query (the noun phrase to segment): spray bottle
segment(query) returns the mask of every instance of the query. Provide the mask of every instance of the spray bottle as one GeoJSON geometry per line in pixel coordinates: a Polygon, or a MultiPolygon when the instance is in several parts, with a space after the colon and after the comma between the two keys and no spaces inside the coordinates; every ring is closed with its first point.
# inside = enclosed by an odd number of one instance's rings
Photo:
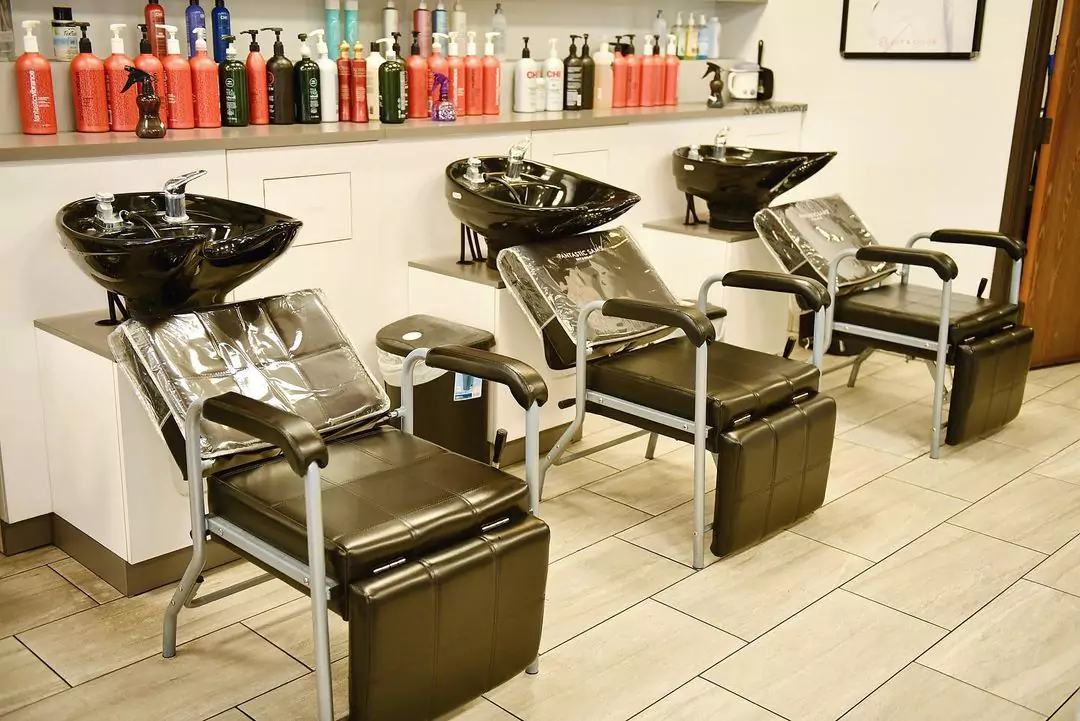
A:
{"type": "Polygon", "coordinates": [[[448,57],[449,99],[454,106],[459,116],[464,114],[466,109],[465,102],[465,67],[464,60],[460,54],[460,47],[458,41],[458,35],[455,31],[448,33],[450,40],[448,47],[448,57]]]}
{"type": "MultiPolygon", "coordinates": [[[[167,55],[162,61],[165,78],[168,108],[168,128],[173,129],[189,129],[195,127],[195,117],[193,87],[193,74],[188,59],[180,54],[180,45],[177,36],[178,28],[170,25],[160,26],[167,34],[167,55]]],[[[217,85],[217,69],[215,64],[212,85],[200,102],[209,104],[220,109],[217,85]]]]}
{"type": "Polygon", "coordinates": [[[350,46],[347,41],[343,40],[339,43],[336,65],[338,80],[338,100],[339,104],[338,119],[342,122],[351,122],[353,105],[352,96],[352,62],[349,56],[350,46]]]}
{"type": "MultiPolygon", "coordinates": [[[[400,33],[395,33],[391,50],[387,52],[386,60],[379,68],[380,121],[389,124],[403,124],[407,117],[407,103],[409,87],[409,83],[405,65],[399,58],[400,49],[400,33]]],[[[389,38],[383,38],[378,42],[391,43],[389,38]]]]}
{"type": "Polygon", "coordinates": [[[595,81],[593,99],[595,109],[608,109],[612,107],[614,82],[613,73],[614,56],[610,48],[610,44],[605,37],[600,50],[595,55],[595,81]]]}
{"type": "Polygon", "coordinates": [[[497,116],[501,115],[501,63],[496,54],[496,48],[495,41],[500,34],[496,32],[487,32],[485,36],[485,52],[482,61],[483,83],[483,106],[482,110],[484,115],[497,116]]]}
{"type": "Polygon", "coordinates": [[[34,31],[41,21],[27,20],[21,23],[25,33],[23,40],[24,53],[17,58],[15,65],[22,130],[25,135],[53,135],[57,133],[57,125],[55,111],[56,107],[50,63],[39,51],[39,45],[34,31]]]}
{"type": "Polygon", "coordinates": [[[428,118],[431,113],[431,98],[429,88],[428,65],[426,60],[421,54],[419,31],[414,30],[412,34],[413,38],[410,55],[406,63],[408,79],[408,117],[412,119],[421,119],[428,118]]]}
{"type": "Polygon", "coordinates": [[[451,122],[457,120],[457,111],[449,99],[449,80],[445,74],[440,72],[433,75],[432,92],[432,107],[431,120],[439,122],[451,122]]]}
{"type": "Polygon", "coordinates": [[[363,54],[363,44],[357,40],[354,46],[354,56],[351,62],[351,82],[350,93],[351,103],[350,118],[353,123],[369,123],[369,113],[367,91],[367,62],[363,54]]]}
{"type": "Polygon", "coordinates": [[[341,22],[341,4],[340,0],[325,0],[324,4],[325,12],[325,38],[330,52],[329,59],[336,61],[339,57],[339,52],[340,44],[343,38],[341,22]]]}
{"type": "Polygon", "coordinates": [[[104,63],[93,54],[91,42],[87,35],[89,23],[81,22],[77,24],[82,33],[79,43],[79,53],[71,64],[71,75],[74,100],[76,131],[86,133],[109,132],[109,125],[105,69],[104,63]]]}
{"type": "Polygon", "coordinates": [[[249,125],[250,118],[246,68],[237,58],[237,52],[234,45],[236,38],[230,34],[223,37],[226,44],[226,59],[219,67],[219,84],[222,124],[227,127],[245,127],[249,125]]]}
{"type": "Polygon", "coordinates": [[[125,94],[133,85],[138,84],[138,96],[135,101],[140,114],[134,130],[137,137],[145,139],[159,139],[165,137],[167,132],[165,123],[160,119],[160,111],[161,101],[155,90],[154,79],[152,75],[133,66],[128,65],[125,70],[128,74],[128,78],[120,93],[125,94]]]}
{"type": "Polygon", "coordinates": [[[442,39],[448,37],[442,33],[434,34],[433,32],[432,53],[428,60],[428,76],[426,85],[433,100],[432,102],[438,102],[438,94],[433,91],[435,83],[435,76],[439,74],[447,76],[448,82],[447,92],[448,94],[448,102],[452,102],[449,98],[449,62],[443,52],[442,39]]]}
{"type": "Polygon", "coordinates": [[[257,41],[258,30],[252,29],[241,32],[250,35],[252,39],[249,48],[249,54],[245,62],[249,104],[250,124],[255,125],[265,125],[269,123],[268,82],[268,74],[266,62],[261,53],[261,48],[257,41]]]}
{"type": "Polygon", "coordinates": [[[379,70],[385,59],[380,50],[381,41],[371,42],[371,52],[367,60],[367,98],[369,118],[380,119],[380,103],[379,70]]]}
{"type": "Polygon", "coordinates": [[[309,36],[316,39],[317,63],[320,73],[320,110],[321,122],[328,123],[338,122],[339,110],[337,67],[334,61],[330,59],[328,53],[329,49],[325,40],[323,29],[310,31],[309,36]]]}
{"type": "Polygon", "coordinates": [[[129,82],[129,74],[127,68],[132,66],[133,60],[126,55],[121,33],[127,26],[123,24],[113,24],[109,26],[112,34],[110,42],[111,54],[105,61],[106,86],[111,130],[115,132],[130,132],[135,130],[139,119],[139,111],[135,98],[123,91],[129,82]]]}
{"type": "Polygon", "coordinates": [[[160,59],[152,53],[152,46],[149,39],[148,28],[144,23],[137,26],[142,34],[140,42],[140,53],[135,59],[133,64],[138,69],[151,75],[154,79],[154,88],[160,99],[159,118],[168,126],[167,101],[167,89],[165,83],[165,77],[164,68],[160,59]]]}
{"type": "Polygon", "coordinates": [[[583,62],[579,56],[576,41],[582,36],[576,35],[571,35],[571,42],[568,54],[564,61],[564,70],[565,86],[563,106],[564,110],[581,110],[583,106],[583,62]]]}
{"type": "Polygon", "coordinates": [[[465,100],[466,116],[478,116],[483,114],[484,89],[483,84],[483,67],[481,59],[477,56],[476,31],[467,31],[468,41],[466,48],[465,69],[465,76],[466,96],[465,100]]]}
{"type": "Polygon", "coordinates": [[[664,59],[663,76],[663,106],[676,106],[678,102],[678,86],[680,63],[677,51],[677,36],[669,33],[668,38],[667,54],[664,59]]]}
{"type": "Polygon", "coordinates": [[[196,39],[195,54],[189,62],[190,68],[188,75],[193,103],[193,127],[206,128],[219,128],[222,123],[221,111],[219,67],[208,55],[207,29],[203,27],[195,27],[196,39]]]}
{"type": "Polygon", "coordinates": [[[563,110],[564,86],[564,66],[557,49],[557,39],[552,37],[549,41],[550,47],[549,57],[545,62],[543,68],[544,81],[546,85],[544,109],[548,111],[559,111],[563,110]]]}
{"type": "Polygon", "coordinates": [[[307,43],[309,35],[301,32],[298,36],[301,42],[301,60],[295,64],[294,69],[295,82],[296,118],[297,122],[303,124],[317,124],[321,122],[321,79],[319,66],[311,57],[311,50],[307,43]]]}
{"type": "Polygon", "coordinates": [[[595,61],[591,54],[591,50],[589,44],[589,34],[584,34],[584,43],[582,49],[582,110],[592,110],[594,106],[595,91],[596,65],[595,61]]]}
{"type": "MultiPolygon", "coordinates": [[[[358,0],[345,0],[345,39],[351,46],[355,46],[359,41],[358,0]]],[[[363,47],[361,44],[361,51],[363,47]]]]}
{"type": "Polygon", "coordinates": [[[269,27],[261,30],[275,32],[274,54],[267,64],[267,82],[268,110],[270,123],[277,125],[290,125],[295,122],[294,77],[293,63],[284,55],[284,45],[281,39],[282,27],[269,27]]]}

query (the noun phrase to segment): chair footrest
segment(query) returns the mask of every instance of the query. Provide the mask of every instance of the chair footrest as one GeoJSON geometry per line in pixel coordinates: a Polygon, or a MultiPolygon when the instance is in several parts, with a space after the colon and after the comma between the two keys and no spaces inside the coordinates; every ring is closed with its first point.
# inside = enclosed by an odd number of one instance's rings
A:
{"type": "Polygon", "coordinates": [[[957,345],[955,349],[954,377],[949,412],[946,443],[956,445],[1006,425],[1018,415],[1022,405],[1033,345],[1034,333],[1030,327],[1016,326],[989,337],[957,345]]]}

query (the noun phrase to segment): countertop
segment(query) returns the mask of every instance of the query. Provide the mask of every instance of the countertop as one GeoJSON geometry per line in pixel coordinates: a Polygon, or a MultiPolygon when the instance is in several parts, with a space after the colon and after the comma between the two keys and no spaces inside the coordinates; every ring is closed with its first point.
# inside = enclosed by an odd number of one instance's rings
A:
{"type": "Polygon", "coordinates": [[[423,120],[411,120],[401,125],[338,123],[303,125],[181,130],[170,130],[166,138],[158,140],[142,140],[129,133],[62,133],[52,136],[0,135],[0,162],[69,159],[199,151],[240,150],[437,137],[468,134],[536,131],[626,125],[640,123],[806,112],[808,106],[803,103],[770,101],[758,103],[730,103],[723,109],[709,109],[698,103],[670,107],[621,109],[464,117],[453,123],[439,123],[423,120]]]}
{"type": "Polygon", "coordinates": [[[113,356],[108,344],[108,337],[117,327],[96,325],[96,321],[108,318],[108,310],[104,307],[99,310],[34,320],[35,327],[112,361],[113,356]]]}
{"type": "Polygon", "coordinates": [[[433,259],[409,262],[409,267],[446,276],[484,285],[497,289],[502,289],[506,287],[498,271],[488,267],[486,261],[474,262],[467,264],[459,264],[457,257],[442,257],[433,259]]]}
{"type": "Polygon", "coordinates": [[[682,218],[672,218],[642,223],[644,228],[681,234],[699,238],[705,238],[722,242],[732,243],[755,239],[759,236],[754,230],[744,231],[735,231],[714,229],[708,226],[707,214],[701,225],[685,225],[682,218]]]}

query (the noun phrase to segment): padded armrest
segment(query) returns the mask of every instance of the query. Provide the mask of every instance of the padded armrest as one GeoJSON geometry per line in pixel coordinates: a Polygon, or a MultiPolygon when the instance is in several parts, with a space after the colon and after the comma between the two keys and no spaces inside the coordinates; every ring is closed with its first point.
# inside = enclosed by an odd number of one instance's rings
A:
{"type": "Polygon", "coordinates": [[[859,249],[856,253],[856,259],[874,262],[883,262],[926,267],[932,269],[943,282],[954,280],[958,275],[958,269],[954,260],[948,255],[942,252],[930,250],[884,246],[872,246],[859,249]]]}
{"type": "Polygon", "coordinates": [[[545,382],[536,370],[523,362],[487,351],[461,346],[450,345],[429,349],[425,362],[429,367],[468,375],[502,384],[508,388],[516,401],[522,408],[528,410],[534,404],[543,406],[548,398],[548,390],[545,382]]]}
{"type": "Polygon", "coordinates": [[[715,328],[705,313],[693,307],[684,307],[671,306],[656,302],[627,299],[613,299],[605,302],[602,309],[604,315],[672,327],[682,330],[693,345],[699,347],[715,339],[715,328]]]}
{"type": "Polygon", "coordinates": [[[1026,254],[1026,243],[997,232],[950,229],[943,229],[932,233],[929,239],[933,242],[982,246],[995,248],[1003,251],[1014,261],[1022,260],[1026,254]]]}
{"type": "Polygon", "coordinates": [[[830,305],[831,299],[825,287],[820,283],[812,279],[793,276],[775,272],[741,270],[727,273],[722,282],[725,287],[759,290],[792,294],[803,300],[808,309],[816,312],[830,305]]]}
{"type": "Polygon", "coordinates": [[[328,464],[328,451],[324,441],[311,423],[302,417],[232,391],[206,400],[203,409],[205,419],[240,431],[280,448],[291,467],[299,475],[304,475],[312,462],[322,468],[328,464]]]}
{"type": "MultiPolygon", "coordinates": [[[[706,305],[705,315],[711,320],[721,320],[727,317],[728,314],[725,308],[711,304],[706,305]]],[[[690,300],[683,300],[687,307],[696,307],[696,301],[690,300]]]]}

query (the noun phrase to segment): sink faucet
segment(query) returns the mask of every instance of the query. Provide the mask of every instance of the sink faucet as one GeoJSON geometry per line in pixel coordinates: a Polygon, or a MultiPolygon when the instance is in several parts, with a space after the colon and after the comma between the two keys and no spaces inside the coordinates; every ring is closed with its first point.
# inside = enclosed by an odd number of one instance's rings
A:
{"type": "Polygon", "coordinates": [[[113,206],[115,198],[112,194],[104,193],[99,193],[95,195],[96,209],[94,220],[96,226],[103,231],[107,233],[116,231],[124,227],[124,221],[117,215],[113,206]]]}
{"type": "Polygon", "coordinates": [[[168,223],[178,224],[188,222],[189,218],[186,212],[186,186],[191,182],[207,174],[207,170],[197,170],[168,180],[164,187],[164,193],[166,200],[166,210],[164,220],[168,223]]]}
{"type": "Polygon", "coordinates": [[[482,163],[480,159],[476,157],[470,157],[467,161],[467,169],[465,175],[465,180],[475,185],[483,184],[485,179],[482,170],[482,163]]]}
{"type": "Polygon", "coordinates": [[[722,160],[726,158],[727,149],[729,137],[731,130],[730,126],[724,126],[716,136],[714,142],[714,158],[722,160]]]}
{"type": "Polygon", "coordinates": [[[508,159],[507,168],[504,177],[508,180],[516,181],[521,179],[521,172],[525,156],[531,146],[531,139],[527,138],[512,147],[508,154],[508,159]]]}

